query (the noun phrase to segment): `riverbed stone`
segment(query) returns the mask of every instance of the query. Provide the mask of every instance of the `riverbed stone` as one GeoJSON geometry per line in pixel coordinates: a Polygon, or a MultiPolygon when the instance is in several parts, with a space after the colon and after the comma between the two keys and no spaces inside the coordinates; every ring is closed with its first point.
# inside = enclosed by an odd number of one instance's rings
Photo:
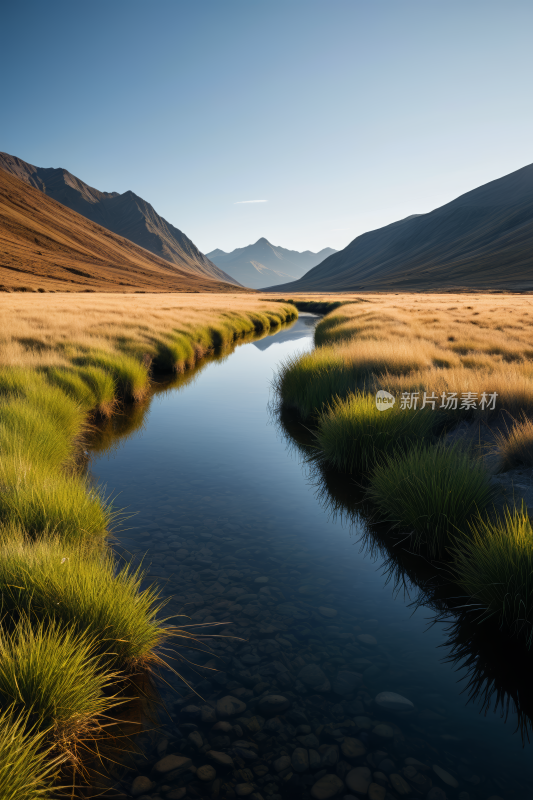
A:
{"type": "Polygon", "coordinates": [[[371,783],[368,789],[368,794],[369,800],[385,800],[387,793],[386,787],[376,783],[371,783]]]}
{"type": "Polygon", "coordinates": [[[380,707],[388,710],[397,711],[410,711],[414,709],[414,704],[409,700],[403,696],[393,692],[385,691],[378,694],[375,699],[376,704],[380,707]]]}
{"type": "Polygon", "coordinates": [[[328,607],[320,606],[318,609],[319,613],[324,617],[328,618],[332,618],[336,617],[338,613],[337,610],[328,607]]]}
{"type": "Polygon", "coordinates": [[[389,739],[394,737],[394,731],[392,727],[384,723],[380,723],[374,727],[372,731],[374,735],[384,739],[389,739]]]}
{"type": "Polygon", "coordinates": [[[307,749],[301,747],[297,747],[294,751],[292,755],[291,761],[292,769],[297,773],[302,773],[306,772],[309,768],[309,758],[307,749]]]}
{"type": "Polygon", "coordinates": [[[455,789],[459,786],[458,781],[448,772],[439,766],[434,764],[432,767],[435,774],[445,783],[451,787],[455,789]]]}
{"type": "Polygon", "coordinates": [[[172,754],[164,757],[155,764],[153,770],[158,775],[162,775],[177,770],[184,771],[190,767],[192,763],[191,759],[187,757],[172,754]]]}
{"type": "Polygon", "coordinates": [[[345,737],[341,745],[341,751],[344,757],[351,760],[358,758],[366,754],[366,747],[359,739],[351,737],[345,737]]]}
{"type": "Polygon", "coordinates": [[[233,760],[231,756],[225,753],[214,750],[209,750],[207,753],[208,757],[212,759],[215,763],[221,766],[229,768],[233,768],[234,764],[233,760]]]}
{"type": "Polygon", "coordinates": [[[243,714],[246,710],[246,704],[237,698],[230,695],[226,695],[218,700],[216,706],[216,711],[218,718],[222,720],[243,714]]]}
{"type": "Polygon", "coordinates": [[[272,717],[283,713],[289,709],[291,705],[291,701],[287,698],[281,695],[267,695],[260,699],[258,706],[260,713],[265,717],[272,717]]]}
{"type": "Polygon", "coordinates": [[[331,774],[327,774],[322,777],[312,786],[311,793],[312,800],[328,800],[339,794],[344,787],[344,783],[337,775],[331,774]]]}
{"type": "Polygon", "coordinates": [[[426,800],[447,800],[447,796],[445,792],[439,787],[433,786],[428,792],[426,796],[426,800]]]}
{"type": "Polygon", "coordinates": [[[298,678],[305,686],[309,687],[318,692],[329,692],[331,688],[331,684],[322,670],[317,664],[311,663],[302,668],[298,674],[298,678]]]}
{"type": "Polygon", "coordinates": [[[202,781],[211,781],[215,780],[216,776],[216,771],[213,766],[209,765],[204,765],[199,767],[196,774],[198,779],[202,781]]]}
{"type": "Polygon", "coordinates": [[[373,647],[377,645],[377,640],[374,636],[367,634],[361,634],[356,637],[361,643],[367,646],[373,647]]]}
{"type": "Polygon", "coordinates": [[[274,760],[273,765],[272,765],[276,773],[279,773],[291,766],[291,758],[288,756],[282,756],[274,760]]]}
{"type": "Polygon", "coordinates": [[[346,784],[350,790],[359,794],[367,794],[370,785],[372,781],[371,778],[371,770],[367,767],[356,767],[347,774],[345,780],[346,784]]]}
{"type": "Polygon", "coordinates": [[[309,767],[311,771],[315,771],[319,769],[321,765],[321,757],[317,750],[311,748],[308,750],[309,760],[309,767]]]}
{"type": "Polygon", "coordinates": [[[187,791],[186,787],[179,787],[170,790],[165,796],[165,800],[181,800],[185,796],[187,791]]]}
{"type": "Polygon", "coordinates": [[[358,673],[344,670],[338,672],[336,677],[333,682],[332,687],[333,691],[337,694],[344,696],[352,694],[355,690],[362,682],[362,675],[358,673]]]}
{"type": "Polygon", "coordinates": [[[242,797],[250,795],[254,792],[254,788],[253,784],[249,783],[240,783],[235,786],[235,792],[237,796],[242,797]]]}
{"type": "Polygon", "coordinates": [[[136,798],[143,794],[149,793],[155,785],[149,777],[139,775],[133,780],[131,788],[131,793],[134,798],[136,798]]]}
{"type": "Polygon", "coordinates": [[[389,776],[389,780],[395,792],[401,796],[403,796],[411,793],[411,787],[402,776],[397,773],[391,773],[389,776]]]}

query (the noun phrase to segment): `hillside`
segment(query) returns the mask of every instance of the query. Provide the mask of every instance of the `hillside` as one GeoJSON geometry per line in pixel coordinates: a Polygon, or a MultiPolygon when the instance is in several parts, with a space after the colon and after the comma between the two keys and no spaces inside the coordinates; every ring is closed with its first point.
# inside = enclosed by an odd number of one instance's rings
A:
{"type": "Polygon", "coordinates": [[[125,239],[90,221],[0,168],[0,290],[85,291],[128,292],[136,291],[159,292],[243,292],[247,290],[232,284],[216,281],[185,268],[170,263],[125,239]]]}
{"type": "Polygon", "coordinates": [[[157,214],[151,205],[130,190],[122,194],[115,192],[102,192],[89,186],[63,168],[45,168],[37,167],[6,153],[0,153],[0,167],[53,199],[94,222],[148,250],[159,257],[199,275],[211,279],[235,283],[232,279],[202,254],[188,237],[157,214]]]}
{"type": "Polygon", "coordinates": [[[243,285],[256,289],[269,285],[273,285],[300,278],[310,269],[335,252],[332,248],[325,248],[316,254],[310,251],[299,252],[272,245],[264,236],[254,244],[242,248],[238,248],[229,253],[217,249],[207,254],[209,259],[243,285]]]}
{"type": "Polygon", "coordinates": [[[478,290],[485,289],[518,291],[533,290],[533,164],[484,185],[427,214],[415,215],[357,237],[344,250],[332,255],[297,281],[281,285],[273,283],[269,288],[275,292],[388,291],[449,291],[465,289],[478,290]]]}

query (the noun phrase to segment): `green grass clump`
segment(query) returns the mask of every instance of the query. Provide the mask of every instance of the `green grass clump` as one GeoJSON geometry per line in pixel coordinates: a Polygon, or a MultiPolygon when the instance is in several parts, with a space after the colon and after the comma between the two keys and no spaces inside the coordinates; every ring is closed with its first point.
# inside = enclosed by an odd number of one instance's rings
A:
{"type": "Polygon", "coordinates": [[[482,618],[494,619],[502,628],[525,640],[529,648],[533,645],[533,530],[527,511],[523,508],[505,511],[504,518],[494,521],[480,519],[471,525],[470,536],[459,540],[455,552],[454,576],[458,583],[473,600],[472,610],[476,613],[482,612],[482,618]]]}
{"type": "Polygon", "coordinates": [[[289,357],[279,367],[274,382],[274,387],[284,406],[295,408],[305,419],[320,409],[334,397],[345,397],[356,388],[360,379],[364,377],[356,368],[349,364],[331,348],[321,347],[311,352],[289,357]]]}
{"type": "Polygon", "coordinates": [[[154,588],[141,589],[142,572],[125,565],[119,569],[111,552],[107,550],[92,551],[81,545],[57,540],[40,540],[31,542],[23,538],[15,538],[4,543],[0,556],[0,591],[3,597],[3,613],[16,618],[21,612],[33,619],[48,619],[69,627],[97,643],[95,652],[104,668],[129,670],[146,667],[158,659],[155,653],[168,632],[157,617],[163,605],[154,588]]]}
{"type": "Polygon", "coordinates": [[[430,438],[437,418],[429,409],[417,411],[401,409],[396,405],[386,411],[379,411],[376,406],[375,396],[359,392],[350,395],[345,399],[335,399],[318,417],[318,427],[315,436],[322,457],[327,464],[342,471],[367,473],[385,456],[404,451],[430,438]]]}
{"type": "Polygon", "coordinates": [[[121,399],[128,401],[140,401],[146,396],[150,384],[148,366],[132,356],[122,353],[109,353],[102,351],[93,351],[82,356],[78,356],[73,359],[73,363],[86,368],[99,367],[112,376],[121,399]]]}
{"type": "Polygon", "coordinates": [[[0,715],[0,795],[3,800],[50,800],[54,795],[53,786],[58,775],[61,765],[65,760],[65,755],[52,752],[53,746],[45,743],[46,732],[37,732],[29,719],[29,713],[17,717],[11,708],[6,708],[0,715]]]}
{"type": "Polygon", "coordinates": [[[66,474],[58,470],[51,470],[44,460],[47,453],[35,451],[33,460],[24,453],[14,453],[0,459],[0,520],[6,524],[19,524],[32,536],[53,532],[67,541],[96,538],[102,540],[114,517],[112,507],[104,499],[101,491],[92,487],[86,477],[66,474]]]}
{"type": "Polygon", "coordinates": [[[87,735],[90,730],[98,726],[99,720],[117,702],[105,695],[117,677],[111,673],[103,673],[99,668],[95,643],[85,635],[68,628],[63,628],[51,621],[37,623],[34,628],[27,617],[22,616],[19,622],[11,632],[0,632],[0,701],[3,707],[10,706],[15,714],[22,715],[29,712],[38,732],[53,731],[53,735],[59,745],[87,735]]]}
{"type": "Polygon", "coordinates": [[[72,368],[61,367],[63,368],[50,368],[46,370],[46,377],[51,384],[58,387],[71,398],[78,402],[85,411],[91,411],[95,410],[104,416],[109,416],[112,412],[115,402],[115,383],[113,377],[106,371],[98,367],[72,368]]]}
{"type": "Polygon", "coordinates": [[[448,448],[439,443],[435,445],[418,444],[405,453],[393,453],[377,465],[372,475],[368,495],[376,506],[382,518],[394,526],[411,533],[410,546],[417,551],[425,548],[432,558],[444,555],[446,548],[458,533],[465,530],[475,515],[487,508],[494,495],[488,472],[481,462],[473,459],[468,453],[456,446],[448,448]]]}

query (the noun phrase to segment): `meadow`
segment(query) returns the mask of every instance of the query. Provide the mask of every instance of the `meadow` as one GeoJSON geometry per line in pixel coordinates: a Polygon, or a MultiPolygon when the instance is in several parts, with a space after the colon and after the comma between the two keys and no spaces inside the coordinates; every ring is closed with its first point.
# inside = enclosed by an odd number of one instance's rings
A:
{"type": "Polygon", "coordinates": [[[314,458],[328,468],[351,474],[363,485],[377,517],[402,534],[404,547],[446,564],[447,575],[462,588],[467,606],[481,618],[492,617],[502,628],[533,644],[533,598],[530,567],[533,550],[533,530],[525,508],[504,505],[498,493],[497,474],[513,468],[533,467],[533,301],[529,295],[481,294],[413,294],[306,296],[289,298],[301,309],[310,301],[331,309],[315,328],[315,349],[282,363],[274,383],[281,406],[295,410],[314,432],[314,458]],[[381,390],[395,399],[384,411],[377,408],[376,393],[381,390]]]}
{"type": "Polygon", "coordinates": [[[165,667],[164,650],[192,637],[165,617],[156,586],[145,587],[142,572],[116,559],[109,545],[118,513],[109,498],[87,481],[83,445],[92,426],[120,411],[124,403],[140,403],[149,395],[153,373],[183,373],[209,352],[230,347],[246,335],[265,332],[298,316],[293,304],[269,303],[249,295],[120,295],[0,294],[0,588],[3,600],[0,634],[0,763],[9,766],[10,797],[26,800],[51,797],[65,777],[83,774],[87,761],[100,752],[121,705],[136,694],[137,680],[165,667]]]}

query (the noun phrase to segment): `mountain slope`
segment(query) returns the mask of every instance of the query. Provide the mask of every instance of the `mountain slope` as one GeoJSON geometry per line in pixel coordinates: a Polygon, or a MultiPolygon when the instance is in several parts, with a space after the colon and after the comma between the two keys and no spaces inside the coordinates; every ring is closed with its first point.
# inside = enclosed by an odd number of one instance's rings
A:
{"type": "Polygon", "coordinates": [[[343,250],[329,257],[298,281],[269,287],[278,292],[322,291],[426,291],[464,289],[500,289],[518,291],[533,290],[533,164],[484,185],[427,214],[415,215],[357,237],[343,250]]]}
{"type": "Polygon", "coordinates": [[[309,270],[335,251],[331,248],[326,248],[318,253],[293,251],[272,245],[264,236],[254,244],[227,253],[219,249],[213,251],[206,256],[241,284],[253,288],[260,288],[270,284],[272,285],[301,277],[309,270]]]}
{"type": "Polygon", "coordinates": [[[64,169],[37,167],[7,153],[0,153],[0,167],[15,176],[81,215],[144,248],[162,258],[188,270],[192,273],[212,279],[235,283],[232,279],[202,254],[188,237],[157,214],[151,205],[129,190],[123,194],[102,192],[89,186],[64,169]]]}
{"type": "Polygon", "coordinates": [[[90,221],[0,168],[0,290],[86,291],[126,292],[135,291],[162,292],[245,292],[243,288],[211,279],[164,260],[131,242],[90,221]]]}

